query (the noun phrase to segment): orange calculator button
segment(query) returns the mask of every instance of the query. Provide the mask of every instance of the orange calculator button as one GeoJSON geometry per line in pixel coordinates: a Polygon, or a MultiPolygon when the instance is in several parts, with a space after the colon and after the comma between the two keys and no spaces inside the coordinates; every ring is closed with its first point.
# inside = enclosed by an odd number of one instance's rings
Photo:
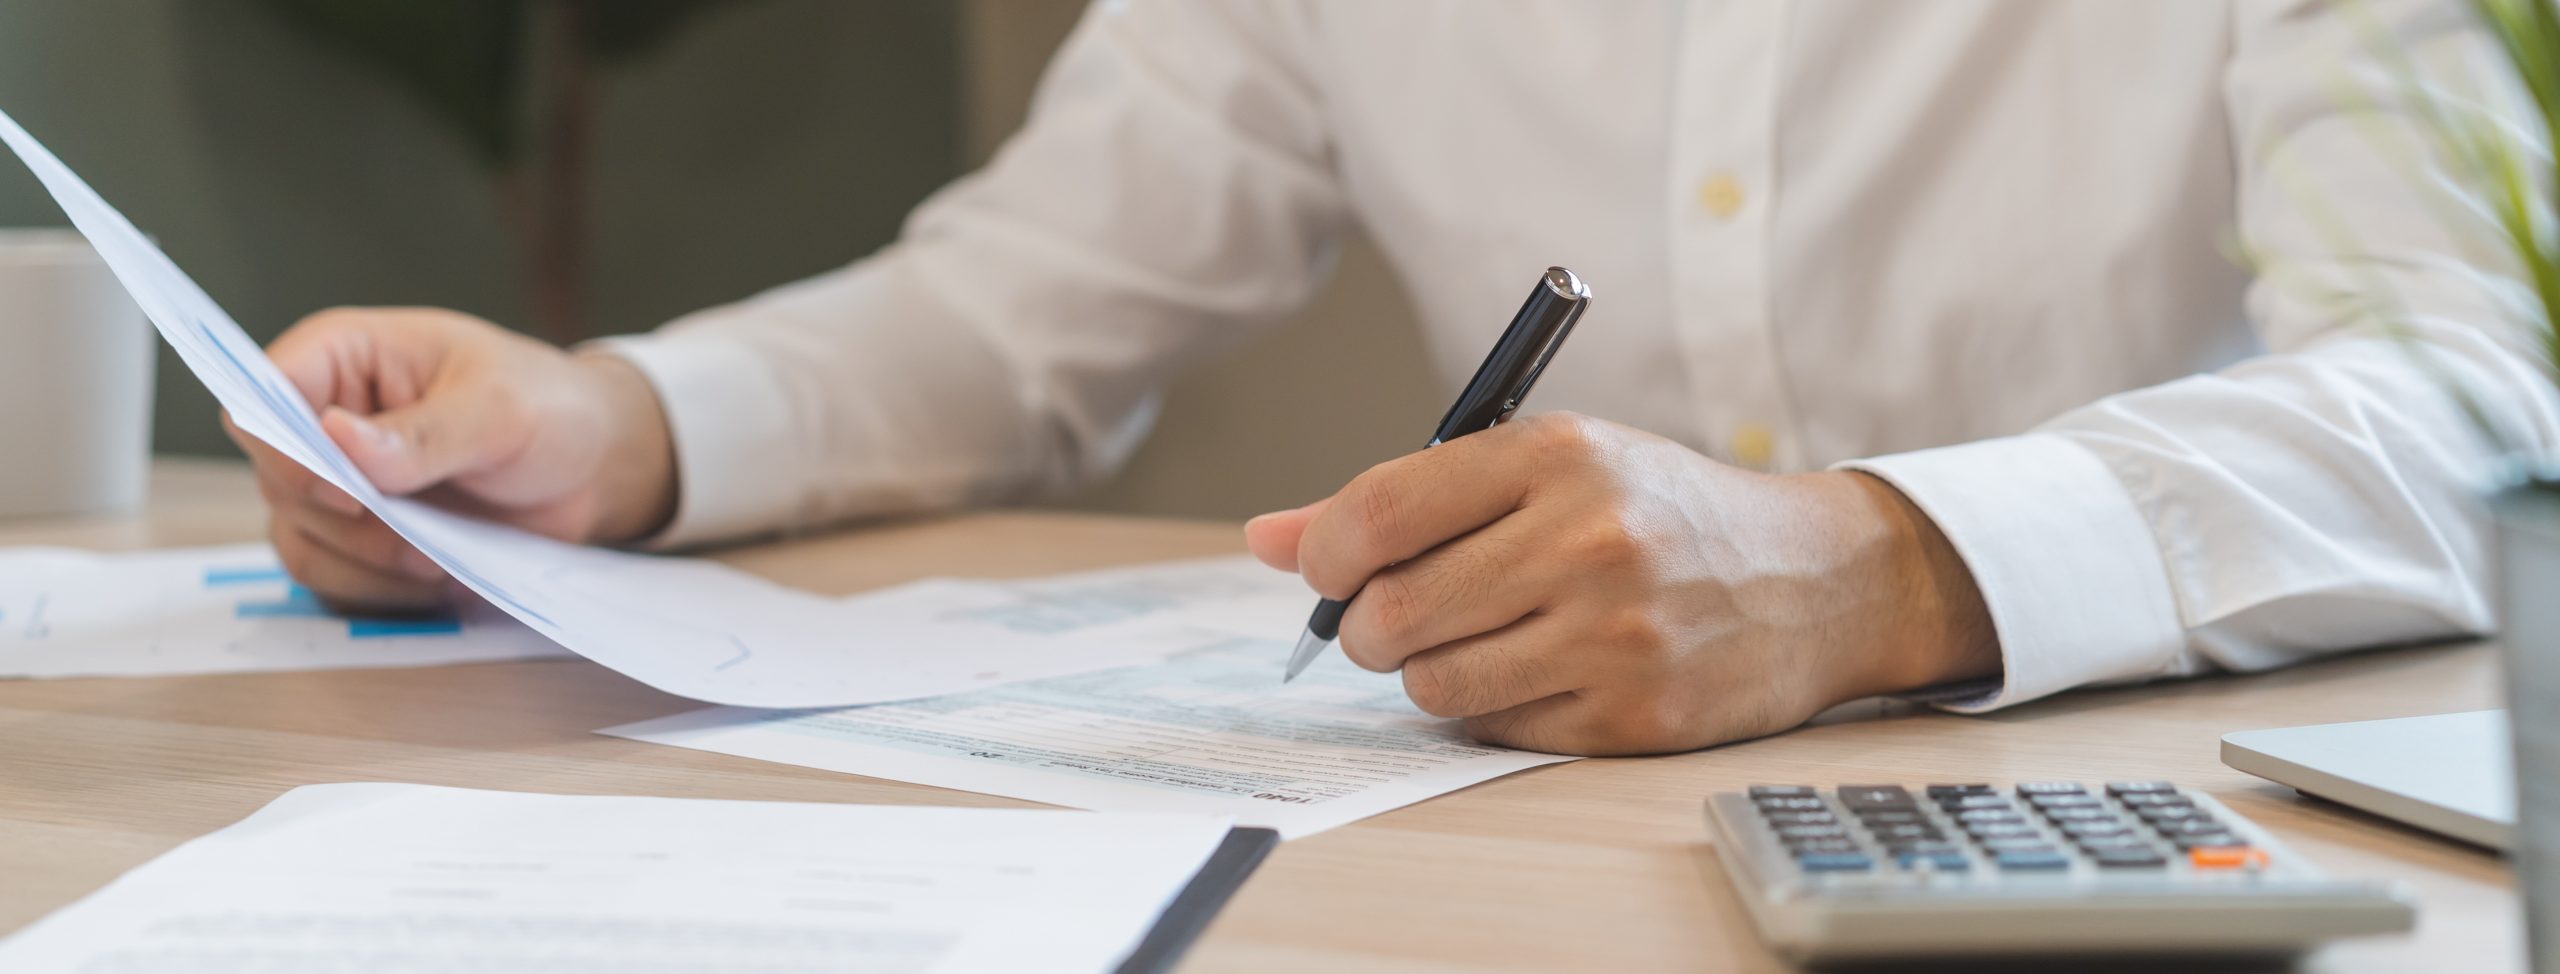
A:
{"type": "Polygon", "coordinates": [[[2246,846],[2226,847],[2197,847],[2190,851],[2192,866],[2201,869],[2229,869],[2263,867],[2270,861],[2268,855],[2262,850],[2246,846]]]}

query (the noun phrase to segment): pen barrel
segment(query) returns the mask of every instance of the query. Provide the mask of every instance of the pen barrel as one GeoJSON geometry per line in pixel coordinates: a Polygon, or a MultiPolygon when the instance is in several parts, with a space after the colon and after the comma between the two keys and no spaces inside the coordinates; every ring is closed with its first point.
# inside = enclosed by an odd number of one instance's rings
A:
{"type": "Polygon", "coordinates": [[[1430,446],[1486,429],[1504,420],[1519,407],[1590,301],[1590,291],[1577,276],[1564,267],[1549,267],[1435,431],[1430,446]]]}

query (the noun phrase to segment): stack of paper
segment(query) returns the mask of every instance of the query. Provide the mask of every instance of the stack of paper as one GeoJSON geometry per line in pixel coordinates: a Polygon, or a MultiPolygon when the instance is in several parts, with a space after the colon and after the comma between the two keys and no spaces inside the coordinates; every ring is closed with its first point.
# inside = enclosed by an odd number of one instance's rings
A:
{"type": "Polygon", "coordinates": [[[372,783],[299,787],[237,825],[184,845],[0,943],[0,970],[16,972],[129,971],[696,971],[818,972],[1109,971],[1128,955],[1230,831],[1219,817],[540,795],[372,783]]]}

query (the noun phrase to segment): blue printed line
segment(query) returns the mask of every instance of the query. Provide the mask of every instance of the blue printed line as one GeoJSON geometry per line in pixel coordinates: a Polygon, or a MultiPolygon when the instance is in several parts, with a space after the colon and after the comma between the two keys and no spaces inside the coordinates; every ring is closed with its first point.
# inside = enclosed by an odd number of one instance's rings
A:
{"type": "Polygon", "coordinates": [[[348,620],[349,636],[354,639],[459,635],[463,628],[461,620],[452,618],[391,619],[370,619],[358,618],[348,620]]]}
{"type": "Polygon", "coordinates": [[[713,668],[715,672],[723,671],[745,662],[752,657],[752,651],[739,637],[731,636],[730,640],[737,651],[737,655],[717,664],[713,668]]]}
{"type": "Polygon", "coordinates": [[[258,618],[334,618],[333,614],[307,589],[299,585],[291,585],[283,600],[271,602],[242,602],[235,605],[235,618],[245,619],[258,618]]]}
{"type": "Polygon", "coordinates": [[[289,575],[282,567],[210,567],[205,570],[203,584],[209,588],[216,587],[283,582],[289,581],[289,575]]]}

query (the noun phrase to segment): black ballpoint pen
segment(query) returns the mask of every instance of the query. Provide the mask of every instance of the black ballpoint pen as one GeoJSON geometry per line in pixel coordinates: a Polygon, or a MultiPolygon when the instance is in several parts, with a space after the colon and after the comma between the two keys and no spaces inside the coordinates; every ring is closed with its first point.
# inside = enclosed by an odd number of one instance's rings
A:
{"type": "MultiPolygon", "coordinates": [[[[1511,416],[1519,407],[1590,301],[1590,292],[1583,282],[1565,267],[1550,267],[1438,426],[1426,448],[1494,426],[1511,416]]],[[[1350,600],[1320,600],[1288,661],[1284,674],[1284,683],[1297,677],[1336,636],[1350,600]]]]}

